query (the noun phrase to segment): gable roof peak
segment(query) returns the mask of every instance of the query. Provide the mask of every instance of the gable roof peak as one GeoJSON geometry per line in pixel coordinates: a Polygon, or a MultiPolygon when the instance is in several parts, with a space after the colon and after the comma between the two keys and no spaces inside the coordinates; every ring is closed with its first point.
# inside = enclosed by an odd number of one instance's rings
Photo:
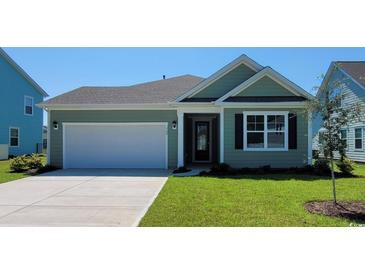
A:
{"type": "Polygon", "coordinates": [[[350,79],[358,86],[362,89],[365,89],[365,61],[363,60],[360,60],[356,61],[332,61],[326,73],[318,91],[317,96],[319,92],[324,89],[331,77],[334,71],[337,70],[341,71],[341,73],[345,75],[350,79]]]}
{"type": "Polygon", "coordinates": [[[259,64],[255,61],[244,54],[241,54],[241,55],[211,75],[207,78],[202,81],[197,85],[175,100],[178,102],[182,101],[186,98],[191,97],[198,93],[203,89],[219,79],[242,64],[243,64],[252,70],[256,73],[262,70],[264,67],[259,64]]]}
{"type": "Polygon", "coordinates": [[[223,103],[228,97],[234,96],[246,89],[253,84],[257,82],[264,77],[267,76],[290,91],[297,96],[302,96],[308,99],[312,99],[315,97],[309,93],[276,71],[267,65],[266,67],[233,89],[217,100],[216,103],[217,104],[223,103]]]}

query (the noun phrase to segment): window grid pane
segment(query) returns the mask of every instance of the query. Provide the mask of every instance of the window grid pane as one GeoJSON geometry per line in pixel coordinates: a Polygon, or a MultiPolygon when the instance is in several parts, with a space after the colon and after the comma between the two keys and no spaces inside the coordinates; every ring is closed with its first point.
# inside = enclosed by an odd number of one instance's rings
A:
{"type": "Polygon", "coordinates": [[[284,148],[284,133],[280,132],[269,132],[268,135],[268,148],[284,148]]]}
{"type": "Polygon", "coordinates": [[[18,138],[11,138],[10,143],[11,146],[18,146],[18,138]]]}
{"type": "Polygon", "coordinates": [[[355,138],[362,138],[362,129],[360,128],[356,128],[355,131],[355,138]]]}
{"type": "Polygon", "coordinates": [[[285,122],[284,115],[268,115],[267,118],[267,127],[268,131],[279,131],[284,132],[285,130],[285,122]]]}
{"type": "Polygon", "coordinates": [[[250,148],[264,148],[264,133],[262,132],[248,132],[247,135],[247,147],[250,148]]]}
{"type": "Polygon", "coordinates": [[[32,115],[33,113],[33,99],[30,97],[25,97],[25,113],[28,114],[32,115]]]}
{"type": "Polygon", "coordinates": [[[11,128],[11,137],[13,137],[17,138],[18,136],[18,129],[14,128],[11,128]]]}
{"type": "Polygon", "coordinates": [[[341,139],[346,139],[347,137],[347,130],[341,130],[341,139]]]}
{"type": "Polygon", "coordinates": [[[356,128],[355,131],[355,149],[362,149],[362,128],[356,128]]]}
{"type": "Polygon", "coordinates": [[[355,148],[358,149],[362,149],[362,140],[360,139],[355,139],[355,148]]]}
{"type": "Polygon", "coordinates": [[[16,128],[10,128],[10,146],[18,146],[19,144],[19,130],[16,128]]]}
{"type": "Polygon", "coordinates": [[[247,130],[250,131],[264,131],[264,116],[262,115],[248,115],[247,118],[247,130]]]}

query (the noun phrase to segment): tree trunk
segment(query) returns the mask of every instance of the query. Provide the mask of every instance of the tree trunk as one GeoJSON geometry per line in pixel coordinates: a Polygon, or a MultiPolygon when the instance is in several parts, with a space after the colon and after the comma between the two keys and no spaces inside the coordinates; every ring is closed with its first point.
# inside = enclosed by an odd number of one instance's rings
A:
{"type": "Polygon", "coordinates": [[[334,172],[334,167],[333,158],[332,155],[330,159],[331,169],[331,173],[333,188],[333,195],[334,203],[337,204],[336,191],[336,184],[334,172]]]}

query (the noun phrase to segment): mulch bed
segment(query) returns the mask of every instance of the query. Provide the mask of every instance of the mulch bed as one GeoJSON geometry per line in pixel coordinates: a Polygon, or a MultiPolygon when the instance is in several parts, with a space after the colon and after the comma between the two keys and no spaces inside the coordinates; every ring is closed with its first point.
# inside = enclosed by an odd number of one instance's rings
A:
{"type": "Polygon", "coordinates": [[[313,201],[305,204],[305,208],[311,213],[324,215],[334,217],[339,217],[346,218],[352,220],[358,220],[365,221],[365,202],[338,202],[335,205],[333,201],[313,201]]]}

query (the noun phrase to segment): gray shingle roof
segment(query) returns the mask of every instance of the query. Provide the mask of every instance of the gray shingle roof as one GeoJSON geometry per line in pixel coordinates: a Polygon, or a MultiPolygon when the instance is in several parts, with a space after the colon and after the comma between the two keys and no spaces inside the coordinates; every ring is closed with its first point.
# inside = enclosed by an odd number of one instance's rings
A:
{"type": "Polygon", "coordinates": [[[340,61],[338,62],[337,62],[342,69],[354,79],[364,87],[365,87],[365,61],[340,61]]]}
{"type": "Polygon", "coordinates": [[[192,88],[204,79],[203,78],[191,75],[184,75],[181,76],[150,82],[130,86],[114,87],[81,87],[50,99],[42,103],[42,105],[54,105],[65,104],[69,105],[74,104],[143,104],[166,103],[174,100],[192,88]]]}

